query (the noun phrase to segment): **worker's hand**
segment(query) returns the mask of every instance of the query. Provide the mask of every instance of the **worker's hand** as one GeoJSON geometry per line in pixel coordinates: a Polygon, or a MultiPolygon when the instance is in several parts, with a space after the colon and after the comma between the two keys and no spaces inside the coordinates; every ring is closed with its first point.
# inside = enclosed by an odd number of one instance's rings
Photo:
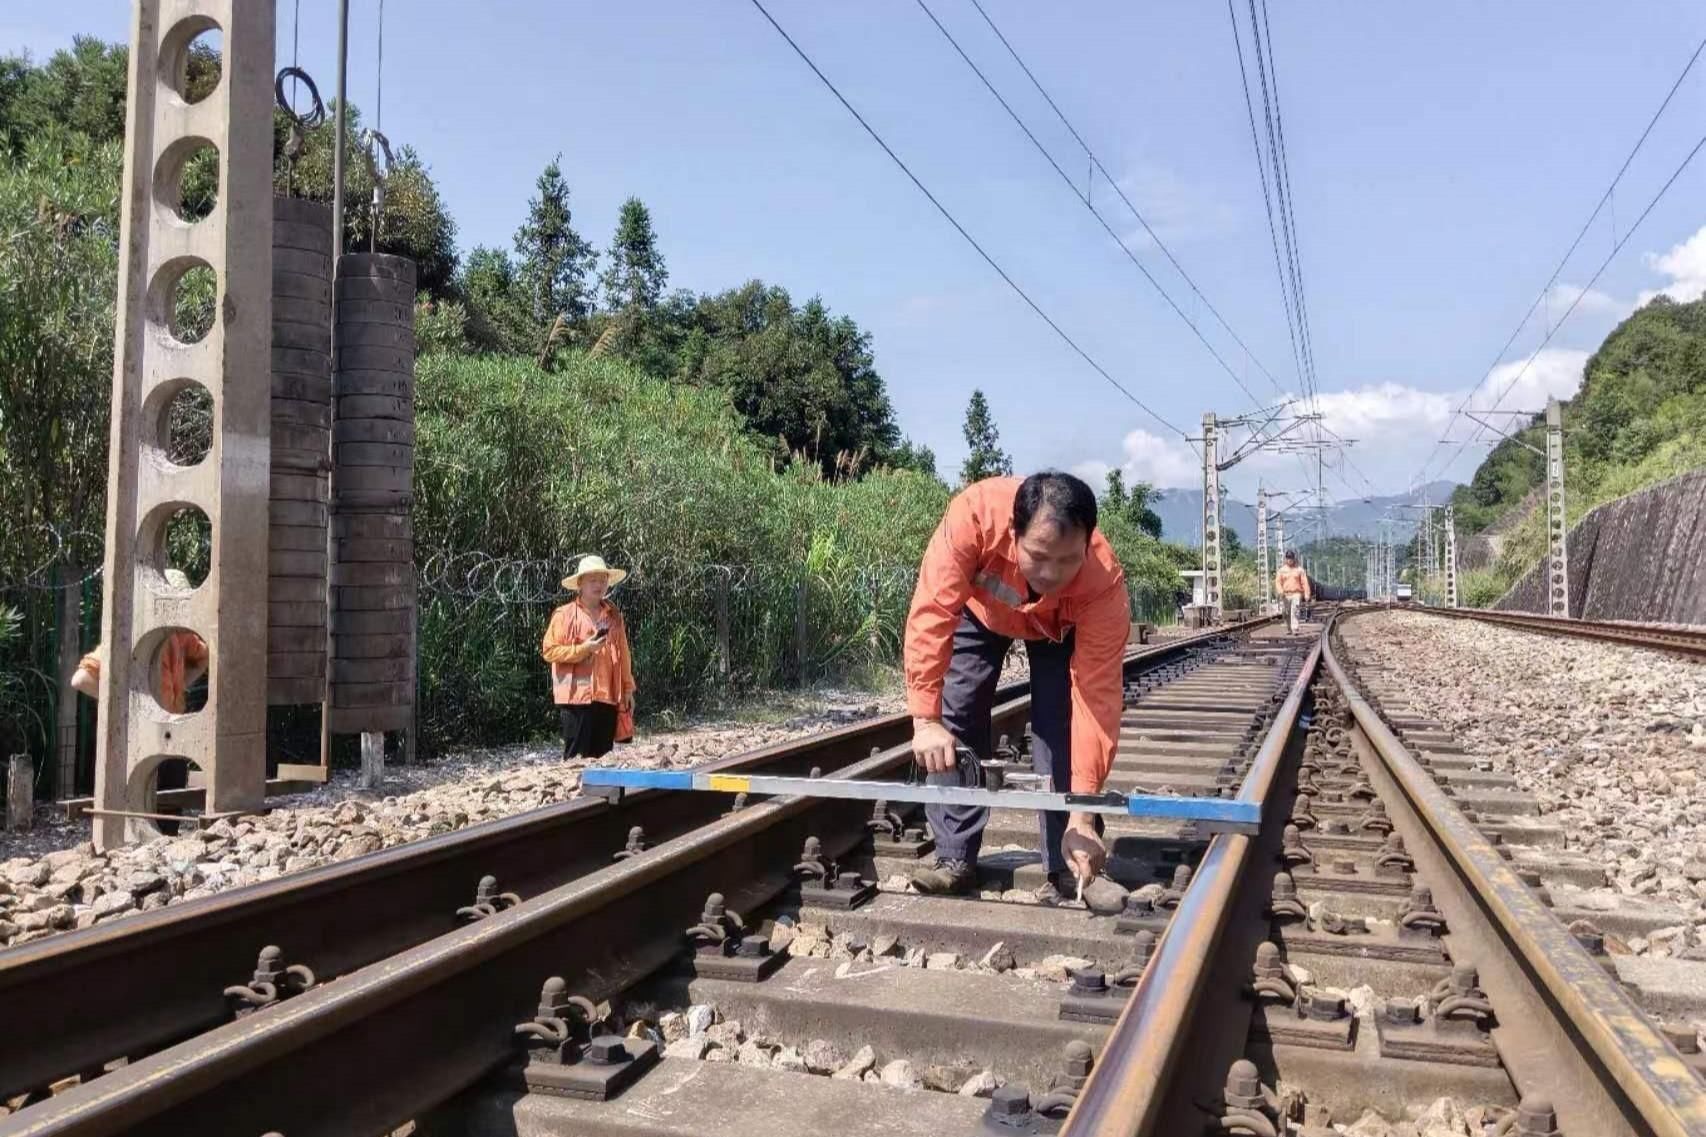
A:
{"type": "Polygon", "coordinates": [[[1071,813],[1068,819],[1061,843],[1062,856],[1080,884],[1087,885],[1102,871],[1107,859],[1107,850],[1100,836],[1096,833],[1091,815],[1086,813],[1071,813]]]}
{"type": "Polygon", "coordinates": [[[620,706],[622,710],[631,714],[634,707],[634,697],[632,692],[622,695],[620,706]]]}
{"type": "Polygon", "coordinates": [[[79,693],[90,698],[99,699],[99,679],[87,668],[79,666],[73,674],[71,681],[72,688],[79,693]]]}
{"type": "Polygon", "coordinates": [[[914,718],[913,753],[918,764],[929,774],[940,773],[954,769],[956,765],[955,739],[939,719],[914,718]]]}

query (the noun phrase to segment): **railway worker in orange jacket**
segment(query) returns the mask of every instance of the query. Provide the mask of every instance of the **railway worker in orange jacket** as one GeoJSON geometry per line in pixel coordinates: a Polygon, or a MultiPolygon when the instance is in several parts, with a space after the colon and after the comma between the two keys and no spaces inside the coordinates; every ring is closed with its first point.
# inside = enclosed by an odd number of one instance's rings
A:
{"type": "MultiPolygon", "coordinates": [[[[1099,792],[1111,768],[1122,714],[1122,662],[1129,636],[1130,604],[1120,563],[1097,526],[1097,502],[1088,484],[1066,473],[1047,471],[1022,479],[1002,476],[973,483],[952,500],[924,555],[905,630],[904,665],[908,707],[914,719],[913,753],[933,784],[960,785],[966,772],[956,769],[956,742],[986,760],[991,757],[992,706],[1003,660],[1013,640],[1025,641],[1031,668],[1033,761],[1036,771],[1050,776],[1055,792],[1099,792]]],[[[1120,910],[1126,891],[1100,874],[1107,856],[1095,814],[1039,813],[1047,878],[1038,899],[1053,904],[1079,887],[1089,907],[1104,912],[1120,910]]],[[[977,856],[989,811],[973,807],[927,808],[937,859],[912,877],[920,892],[963,893],[974,888],[977,856]]]]}
{"type": "Polygon", "coordinates": [[[542,641],[541,655],[550,665],[553,701],[559,708],[565,756],[601,757],[610,751],[614,742],[626,740],[618,730],[619,719],[631,716],[636,688],[625,622],[620,611],[607,598],[608,590],[627,576],[626,570],[608,567],[600,556],[581,557],[575,572],[561,581],[564,587],[576,593],[575,598],[554,611],[542,641]]]}

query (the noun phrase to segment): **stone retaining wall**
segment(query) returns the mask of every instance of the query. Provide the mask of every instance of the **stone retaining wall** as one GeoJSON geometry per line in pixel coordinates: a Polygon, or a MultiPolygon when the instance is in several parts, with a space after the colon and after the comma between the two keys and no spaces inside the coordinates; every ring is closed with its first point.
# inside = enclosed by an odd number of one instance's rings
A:
{"type": "MultiPolygon", "coordinates": [[[[1698,470],[1592,509],[1569,533],[1570,614],[1575,617],[1706,625],[1706,470],[1698,470]]],[[[1541,565],[1537,565],[1493,606],[1499,610],[1546,612],[1541,565]]]]}

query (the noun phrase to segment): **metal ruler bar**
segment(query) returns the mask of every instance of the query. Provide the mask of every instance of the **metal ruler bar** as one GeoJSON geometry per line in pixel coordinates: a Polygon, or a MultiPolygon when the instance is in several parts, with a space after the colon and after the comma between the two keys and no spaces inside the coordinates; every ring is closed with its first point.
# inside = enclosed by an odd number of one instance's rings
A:
{"type": "Polygon", "coordinates": [[[1254,834],[1260,831],[1260,803],[1215,798],[1116,793],[1074,794],[1018,789],[988,789],[893,782],[753,775],[737,775],[708,772],[593,768],[583,771],[581,786],[588,790],[658,789],[732,793],[749,793],[945,805],[955,805],[1054,812],[1085,812],[1191,822],[1207,833],[1228,832],[1254,834]]]}

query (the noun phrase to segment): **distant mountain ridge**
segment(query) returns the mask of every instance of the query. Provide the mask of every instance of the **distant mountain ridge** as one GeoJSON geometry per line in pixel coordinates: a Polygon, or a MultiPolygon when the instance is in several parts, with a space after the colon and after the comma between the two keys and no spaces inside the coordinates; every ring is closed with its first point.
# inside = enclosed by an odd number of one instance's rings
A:
{"type": "MultiPolygon", "coordinates": [[[[1380,520],[1390,515],[1399,520],[1393,535],[1404,539],[1413,534],[1419,515],[1404,508],[1426,502],[1442,504],[1448,500],[1457,483],[1442,479],[1428,484],[1411,493],[1341,500],[1330,506],[1325,515],[1330,535],[1376,538],[1380,520]]],[[[1202,492],[1194,489],[1163,490],[1163,497],[1152,505],[1163,521],[1163,539],[1189,545],[1201,545],[1202,492]]],[[[1255,542],[1255,503],[1228,499],[1223,508],[1223,520],[1247,546],[1255,542]]],[[[1314,532],[1314,511],[1287,517],[1288,543],[1298,543],[1294,536],[1304,540],[1314,532]]]]}

